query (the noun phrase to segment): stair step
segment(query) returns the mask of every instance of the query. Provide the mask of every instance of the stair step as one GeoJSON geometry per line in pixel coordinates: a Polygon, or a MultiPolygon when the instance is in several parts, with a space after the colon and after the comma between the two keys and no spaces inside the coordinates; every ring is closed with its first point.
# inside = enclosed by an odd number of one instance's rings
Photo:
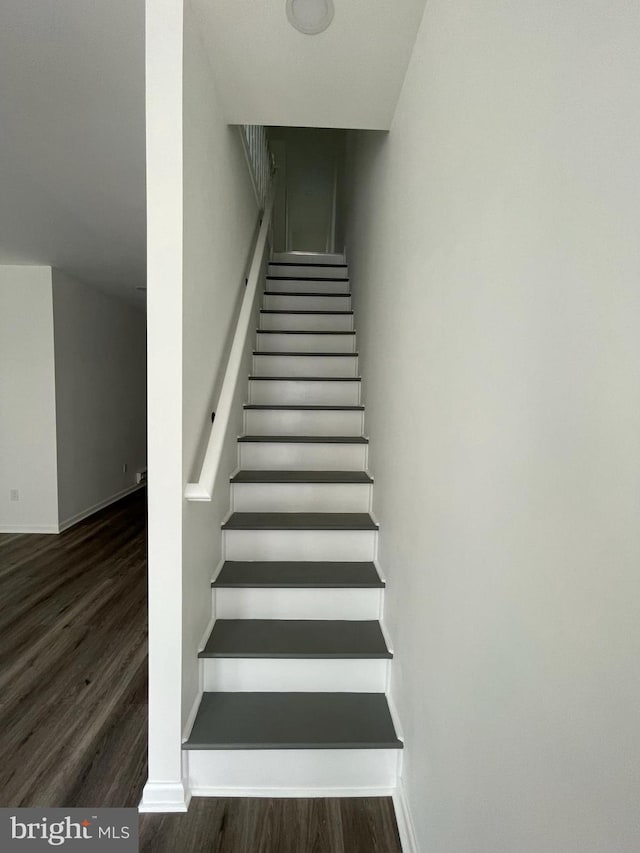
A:
{"type": "Polygon", "coordinates": [[[354,314],[353,310],[326,310],[318,309],[314,310],[304,309],[293,309],[289,310],[275,309],[260,309],[261,314],[297,315],[352,315],[354,314]]]}
{"type": "Polygon", "coordinates": [[[275,261],[269,262],[269,266],[281,266],[285,267],[296,266],[330,268],[347,268],[347,264],[343,263],[330,263],[322,262],[300,261],[293,260],[291,261],[275,261]]]}
{"type": "MultiPolygon", "coordinates": [[[[291,587],[285,588],[272,586],[268,587],[215,587],[215,616],[217,620],[378,620],[380,613],[382,587],[291,587]]],[[[234,534],[238,536],[256,535],[260,537],[287,536],[374,536],[375,532],[349,531],[323,531],[313,535],[306,531],[225,531],[225,537],[234,534]]],[[[277,559],[298,560],[312,559],[317,555],[312,551],[304,556],[282,556],[277,559]]],[[[251,556],[232,556],[236,560],[246,560],[259,559],[264,555],[259,550],[251,556]]],[[[333,688],[316,686],[311,680],[305,689],[316,690],[333,688]]],[[[268,683],[264,685],[253,684],[253,689],[276,689],[268,683]]],[[[385,686],[383,682],[372,687],[371,691],[384,690],[385,686]]],[[[293,685],[287,687],[281,684],[277,690],[298,689],[293,685]]],[[[236,690],[231,686],[224,686],[224,690],[236,690]]],[[[245,687],[236,689],[247,689],[251,687],[250,683],[245,687]]],[[[339,688],[349,690],[348,684],[339,688]]],[[[336,557],[325,557],[328,561],[336,557]]]]}
{"type": "Polygon", "coordinates": [[[324,403],[307,405],[298,403],[282,404],[271,401],[265,403],[247,404],[244,409],[244,429],[247,434],[258,435],[314,435],[361,436],[363,432],[363,407],[351,404],[328,405],[324,403]]]}
{"type": "Polygon", "coordinates": [[[246,410],[257,411],[349,411],[364,411],[364,405],[335,405],[317,404],[311,405],[289,404],[244,404],[243,408],[246,410]]]}
{"type": "Polygon", "coordinates": [[[314,470],[310,468],[284,468],[266,467],[240,470],[231,480],[232,504],[234,512],[329,513],[363,513],[369,510],[371,503],[372,478],[363,470],[314,470]]]}
{"type": "Polygon", "coordinates": [[[259,316],[260,331],[278,331],[282,330],[311,332],[320,331],[336,332],[343,331],[353,331],[354,316],[352,311],[329,310],[289,310],[261,309],[259,316]]]}
{"type": "Polygon", "coordinates": [[[256,349],[261,352],[296,353],[302,352],[306,355],[312,355],[317,352],[328,353],[355,353],[356,347],[356,334],[354,330],[340,330],[332,332],[321,330],[313,329],[306,331],[284,330],[257,330],[257,336],[256,349]]]}
{"type": "Polygon", "coordinates": [[[359,373],[358,365],[359,361],[357,354],[330,354],[324,358],[316,352],[302,353],[270,353],[254,355],[252,362],[252,374],[266,376],[284,376],[307,377],[320,376],[328,378],[333,377],[357,377],[359,373]]]}
{"type": "Polygon", "coordinates": [[[198,655],[202,658],[317,658],[344,659],[392,658],[379,625],[378,621],[245,619],[217,619],[205,647],[198,655]]]}
{"type": "Polygon", "coordinates": [[[292,269],[287,272],[293,277],[280,279],[270,279],[267,283],[268,292],[277,293],[294,291],[301,292],[313,292],[325,294],[334,294],[341,295],[350,293],[350,281],[344,278],[327,277],[313,280],[308,278],[303,270],[298,267],[298,270],[292,269]]]}
{"type": "Polygon", "coordinates": [[[234,475],[231,479],[231,483],[294,483],[371,484],[374,480],[364,471],[314,471],[296,470],[292,471],[278,470],[243,470],[234,475]]]}
{"type": "MultiPolygon", "coordinates": [[[[323,560],[370,561],[375,559],[378,531],[367,513],[338,513],[258,512],[234,512],[223,528],[223,552],[226,559],[243,561],[269,559],[284,561],[323,560]]],[[[320,616],[318,607],[312,601],[312,610],[303,614],[301,610],[284,612],[280,608],[276,614],[273,610],[217,614],[229,618],[295,618],[355,618],[335,609],[320,616]]],[[[365,618],[375,618],[380,610],[368,610],[365,618]]],[[[365,602],[367,609],[373,604],[368,598],[365,602]]],[[[278,601],[272,601],[270,606],[278,605],[278,601]]]]}
{"type": "Polygon", "coordinates": [[[273,252],[269,261],[270,265],[285,263],[323,265],[346,265],[346,259],[343,253],[333,253],[313,251],[294,250],[282,252],[273,252]]]}
{"type": "Polygon", "coordinates": [[[239,531],[255,530],[272,531],[377,531],[378,526],[368,513],[307,513],[285,512],[266,513],[258,512],[237,512],[232,514],[228,520],[222,524],[222,530],[239,531]]]}
{"type": "MultiPolygon", "coordinates": [[[[384,657],[205,657],[200,660],[202,676],[202,687],[204,691],[221,692],[308,692],[383,693],[386,687],[391,659],[384,657]]],[[[222,592],[229,593],[237,590],[219,590],[218,595],[222,592]]],[[[309,590],[313,595],[318,595],[319,590],[309,590]]],[[[298,615],[284,618],[299,619],[298,615]]],[[[361,594],[362,590],[351,590],[361,594]]],[[[330,590],[320,590],[326,594],[330,590]]]]}
{"type": "Polygon", "coordinates": [[[312,443],[322,444],[326,443],[337,444],[368,444],[369,440],[363,436],[310,436],[306,435],[298,436],[277,436],[255,435],[243,435],[238,438],[238,442],[245,443],[258,443],[262,442],[275,443],[312,443]]]}
{"type": "Polygon", "coordinates": [[[312,282],[329,280],[348,281],[349,271],[347,265],[337,266],[322,264],[292,263],[288,264],[272,263],[268,266],[267,275],[268,281],[295,279],[303,279],[312,282]]]}
{"type": "Polygon", "coordinates": [[[301,311],[307,312],[318,311],[327,311],[336,312],[351,309],[352,305],[350,292],[334,294],[323,292],[317,292],[315,287],[311,287],[308,291],[302,291],[289,287],[279,291],[265,291],[261,306],[265,310],[275,310],[284,312],[301,311]]]}
{"type": "Polygon", "coordinates": [[[249,375],[249,381],[263,381],[306,382],[362,382],[361,377],[351,376],[333,377],[335,376],[281,376],[259,375],[249,375]]]}
{"type": "Polygon", "coordinates": [[[277,353],[265,352],[253,355],[252,364],[252,374],[266,376],[288,376],[305,377],[309,376],[336,377],[356,377],[359,373],[358,366],[359,362],[358,355],[353,353],[330,353],[324,356],[320,353],[315,352],[289,353],[285,351],[277,353]]]}
{"type": "Polygon", "coordinates": [[[384,583],[378,575],[374,563],[370,562],[268,561],[226,561],[212,586],[219,588],[384,588],[384,583]]]}
{"type": "Polygon", "coordinates": [[[328,280],[344,282],[348,282],[349,278],[343,275],[312,276],[302,274],[304,275],[266,275],[266,281],[297,281],[303,278],[307,281],[313,282],[314,281],[324,281],[328,280]]]}
{"type": "Polygon", "coordinates": [[[218,693],[204,692],[190,736],[183,746],[187,750],[237,749],[402,749],[402,743],[397,737],[384,693],[218,693]]]}
{"type": "MultiPolygon", "coordinates": [[[[277,405],[361,405],[361,378],[353,376],[346,377],[268,376],[249,376],[249,396],[247,402],[251,404],[277,405]]],[[[319,429],[319,434],[324,431],[319,429]]]]}
{"type": "Polygon", "coordinates": [[[264,290],[264,296],[274,296],[283,297],[287,296],[298,297],[314,297],[336,299],[334,298],[345,299],[352,297],[350,293],[338,294],[332,294],[324,292],[288,290],[289,291],[276,291],[264,290]]]}
{"type": "Polygon", "coordinates": [[[246,433],[238,438],[238,465],[241,470],[264,470],[367,470],[368,439],[360,434],[338,435],[301,434],[282,435],[274,430],[272,434],[246,433]]]}

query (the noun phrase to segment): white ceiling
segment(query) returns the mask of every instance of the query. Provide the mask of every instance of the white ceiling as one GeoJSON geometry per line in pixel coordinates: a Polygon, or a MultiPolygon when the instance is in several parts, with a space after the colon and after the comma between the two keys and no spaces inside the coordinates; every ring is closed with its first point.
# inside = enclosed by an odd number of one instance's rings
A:
{"type": "Polygon", "coordinates": [[[145,139],[144,116],[144,0],[0,0],[0,264],[39,264],[55,266],[107,290],[140,299],[134,287],[145,282],[145,139]]]}
{"type": "Polygon", "coordinates": [[[335,14],[332,24],[325,32],[310,37],[297,31],[287,22],[285,0],[190,0],[198,16],[228,121],[232,123],[374,129],[389,129],[426,0],[334,0],[335,14]]]}
{"type": "MultiPolygon", "coordinates": [[[[49,264],[114,293],[141,299],[135,288],[145,280],[144,0],[0,0],[0,264],[49,264]]],[[[191,0],[200,20],[229,123],[386,129],[390,124],[426,0],[335,0],[335,18],[327,31],[313,37],[300,34],[287,23],[285,0],[191,0]]]]}

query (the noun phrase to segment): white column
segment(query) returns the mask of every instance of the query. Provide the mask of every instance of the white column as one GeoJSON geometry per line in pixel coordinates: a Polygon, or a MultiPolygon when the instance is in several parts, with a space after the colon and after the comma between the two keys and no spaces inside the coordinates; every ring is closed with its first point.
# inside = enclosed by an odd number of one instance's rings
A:
{"type": "Polygon", "coordinates": [[[183,194],[182,127],[183,45],[183,0],[146,0],[146,105],[147,115],[148,397],[149,591],[149,775],[140,808],[144,811],[185,811],[189,801],[182,774],[181,726],[182,580],[182,518],[183,496],[182,449],[182,264],[183,194]]]}

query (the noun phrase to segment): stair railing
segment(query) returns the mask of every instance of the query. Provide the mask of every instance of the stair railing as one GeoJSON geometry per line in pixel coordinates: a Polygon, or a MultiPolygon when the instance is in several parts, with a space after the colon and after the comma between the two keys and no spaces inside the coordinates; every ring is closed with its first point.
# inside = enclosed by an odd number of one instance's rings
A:
{"type": "Polygon", "coordinates": [[[229,428],[240,388],[238,384],[242,368],[246,361],[250,340],[250,330],[255,330],[260,292],[269,244],[274,196],[275,163],[269,147],[266,129],[262,126],[244,125],[239,128],[246,159],[261,217],[260,225],[255,244],[244,294],[217,404],[215,408],[206,449],[198,480],[187,484],[184,496],[191,501],[212,501],[229,428]]]}
{"type": "MultiPolygon", "coordinates": [[[[227,433],[240,378],[241,370],[250,341],[249,334],[255,334],[257,309],[257,303],[261,294],[259,286],[263,280],[263,273],[269,246],[268,240],[273,206],[273,191],[269,188],[261,223],[256,241],[244,295],[215,412],[201,469],[197,482],[188,483],[185,490],[185,497],[191,501],[211,501],[215,487],[227,433]]],[[[246,384],[246,374],[242,379],[246,384]]]]}
{"type": "Polygon", "coordinates": [[[241,137],[253,183],[254,191],[261,211],[265,210],[275,170],[275,162],[271,152],[265,126],[243,125],[240,128],[241,137]]]}

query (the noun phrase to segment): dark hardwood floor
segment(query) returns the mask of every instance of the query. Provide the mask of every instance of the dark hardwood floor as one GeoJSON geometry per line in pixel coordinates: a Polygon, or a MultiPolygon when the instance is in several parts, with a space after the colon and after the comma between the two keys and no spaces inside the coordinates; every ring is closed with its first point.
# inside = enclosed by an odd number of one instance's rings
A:
{"type": "MultiPolygon", "coordinates": [[[[58,535],[0,534],[0,807],[55,806],[137,806],[146,776],[146,732],[147,716],[146,509],[144,493],[138,492],[58,535]]],[[[364,799],[194,799],[187,815],[141,815],[141,851],[201,853],[401,853],[392,803],[388,798],[364,799]]]]}
{"type": "Polygon", "coordinates": [[[200,799],[193,800],[188,815],[141,816],[141,851],[208,853],[401,853],[391,798],[333,799],[200,799]]]}

